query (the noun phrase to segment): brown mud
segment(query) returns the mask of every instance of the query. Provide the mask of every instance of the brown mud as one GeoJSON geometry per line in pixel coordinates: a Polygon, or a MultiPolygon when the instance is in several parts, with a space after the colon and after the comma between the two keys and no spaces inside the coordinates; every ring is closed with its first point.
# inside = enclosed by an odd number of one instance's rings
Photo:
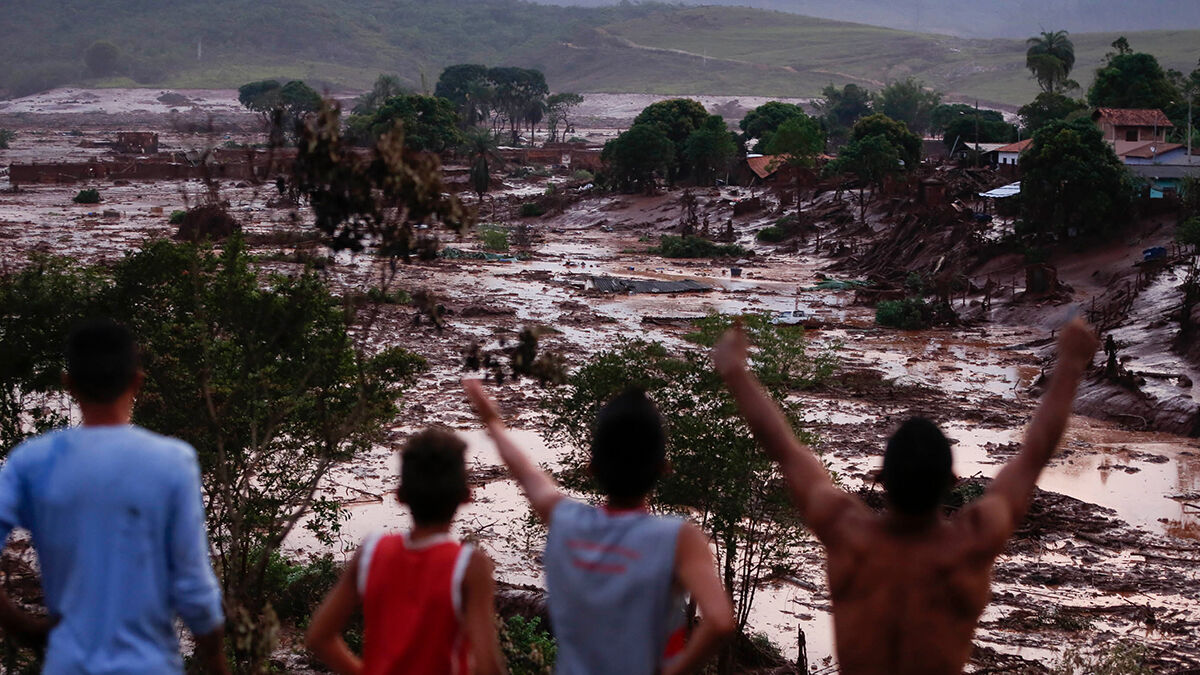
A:
{"type": "MultiPolygon", "coordinates": [[[[755,254],[738,260],[671,260],[647,252],[661,234],[679,234],[685,211],[679,189],[652,196],[602,195],[572,187],[566,172],[547,178],[503,178],[481,210],[488,222],[528,226],[532,242],[519,261],[445,259],[402,266],[396,285],[412,293],[427,291],[447,310],[445,327],[433,326],[411,305],[382,305],[365,339],[373,346],[404,346],[428,358],[432,369],[405,395],[404,412],[385,443],[332,472],[322,490],[347,504],[350,515],[335,553],[347,557],[367,532],[405,528],[408,519],[394,497],[395,449],[416,427],[439,423],[465,431],[472,463],[474,500],[462,513],[457,533],[480,542],[495,560],[511,612],[539,612],[540,550],[544,535],[477,426],[460,390],[464,348],[473,341],[490,350],[512,342],[524,326],[549,326],[540,343],[575,367],[622,336],[682,345],[692,319],[711,313],[772,312],[804,308],[814,315],[807,332],[815,348],[837,346],[843,367],[824,387],[794,395],[823,455],[843,485],[877,504],[882,497],[874,483],[884,439],[904,417],[921,413],[941,423],[954,443],[961,498],[976,495],[1019,446],[1021,432],[1036,405],[1040,380],[1052,363],[1053,328],[1072,312],[1110,301],[1130,281],[1122,322],[1110,326],[1126,369],[1144,380],[1135,392],[1105,377],[1099,355],[1062,449],[1047,469],[1029,518],[995,568],[995,596],[980,624],[972,666],[975,672],[1045,672],[1067,648],[1105,649],[1120,640],[1146,645],[1160,671],[1200,666],[1200,585],[1200,443],[1188,436],[1194,392],[1180,383],[1196,379],[1195,362],[1172,351],[1173,327],[1156,322],[1177,299],[1178,270],[1170,266],[1141,285],[1135,263],[1142,249],[1170,239],[1170,230],[1148,223],[1121,241],[1051,258],[1063,287],[1047,295],[1030,294],[1020,259],[986,257],[990,230],[941,205],[932,216],[902,192],[871,205],[867,226],[857,225],[858,205],[829,190],[804,203],[811,227],[805,240],[763,245],[754,234],[796,208],[769,187],[695,189],[698,213],[714,232],[731,221],[736,242],[755,254]],[[869,277],[898,289],[912,270],[945,285],[960,325],[911,332],[881,329],[854,290],[817,290],[821,279],[869,277]],[[591,276],[698,282],[714,290],[695,293],[599,293],[585,288],[591,276]],[[567,194],[547,217],[521,219],[519,203],[545,195],[548,184],[567,194]],[[735,202],[758,197],[762,209],[734,216],[735,202]]],[[[178,235],[169,213],[201,202],[207,186],[196,180],[23,186],[12,193],[0,171],[0,266],[18,268],[32,252],[67,255],[86,263],[113,260],[148,240],[178,235]],[[100,190],[102,204],[77,207],[70,200],[84,186],[100,190]]],[[[309,215],[279,202],[273,188],[223,180],[219,190],[265,268],[288,273],[316,260],[335,293],[357,294],[378,283],[381,271],[369,258],[330,254],[293,223],[309,215]]],[[[793,661],[803,639],[811,672],[833,672],[832,631],[821,549],[811,540],[796,548],[791,567],[763,582],[749,623],[752,631],[765,633],[793,661]]],[[[0,163],[105,157],[106,150],[86,147],[143,118],[126,117],[163,92],[115,94],[120,103],[69,103],[61,97],[0,112],[0,127],[22,116],[12,149],[0,152],[0,163]]],[[[229,93],[178,92],[230,117],[219,133],[174,127],[170,111],[145,107],[145,128],[159,130],[163,151],[191,151],[258,140],[256,116],[225,108],[229,93]]],[[[554,467],[561,449],[547,445],[540,387],[522,380],[493,388],[507,418],[537,460],[554,467]]],[[[944,175],[951,197],[963,196],[997,177],[975,173],[944,175]]],[[[286,544],[296,556],[327,550],[298,531],[286,544]]],[[[482,250],[475,234],[442,236],[442,244],[469,252],[482,250]]],[[[288,671],[305,668],[301,649],[294,644],[280,656],[288,671]]]]}

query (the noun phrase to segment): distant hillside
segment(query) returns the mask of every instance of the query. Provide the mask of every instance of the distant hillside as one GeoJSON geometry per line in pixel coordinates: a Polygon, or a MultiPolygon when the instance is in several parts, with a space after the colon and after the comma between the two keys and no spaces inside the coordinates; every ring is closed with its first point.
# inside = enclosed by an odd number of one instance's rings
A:
{"type": "MultiPolygon", "coordinates": [[[[1200,3],[1195,0],[1007,0],[1000,1],[925,0],[680,0],[682,4],[736,6],[774,10],[809,16],[919,32],[937,33],[969,37],[1001,37],[1020,38],[1039,31],[1064,29],[1073,32],[1129,32],[1151,30],[1200,29],[1200,3]]],[[[619,4],[619,0],[536,0],[548,4],[591,7],[619,4]]]]}
{"type": "MultiPolygon", "coordinates": [[[[817,96],[825,85],[855,82],[873,87],[912,75],[958,99],[1015,107],[1033,98],[1037,89],[1024,67],[1024,40],[978,40],[896,30],[747,8],[636,4],[597,8],[544,6],[518,0],[43,0],[25,1],[6,8],[6,34],[0,42],[0,90],[17,95],[64,84],[190,88],[229,88],[263,77],[300,78],[330,90],[363,89],[381,72],[395,73],[415,89],[431,88],[444,66],[464,62],[532,67],[544,70],[552,89],[625,93],[750,95],[788,97],[817,96]],[[101,78],[89,77],[82,62],[85,50],[98,39],[112,42],[121,50],[117,74],[101,78]]],[[[1200,30],[1125,33],[1135,49],[1153,52],[1167,66],[1190,72],[1200,56],[1200,30]]],[[[1074,34],[1078,64],[1074,75],[1085,87],[1116,34],[1074,34]]],[[[879,0],[843,0],[845,5],[879,0]]]]}

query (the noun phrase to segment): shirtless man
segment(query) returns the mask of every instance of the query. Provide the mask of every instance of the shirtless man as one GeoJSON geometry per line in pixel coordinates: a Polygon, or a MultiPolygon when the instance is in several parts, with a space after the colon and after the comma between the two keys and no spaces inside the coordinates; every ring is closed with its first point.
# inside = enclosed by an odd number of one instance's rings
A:
{"type": "Polygon", "coordinates": [[[879,515],[833,484],[818,457],[796,439],[786,418],[746,368],[747,342],[739,327],[728,332],[714,350],[714,361],[758,441],[781,468],[800,516],[826,548],[838,661],[845,675],[958,675],[972,652],[972,637],[979,618],[990,599],[991,569],[1010,535],[1025,516],[1037,478],[1058,445],[1070,415],[1076,388],[1099,343],[1084,321],[1077,318],[1060,329],[1057,365],[1018,455],[1001,470],[984,495],[948,519],[941,514],[940,501],[952,484],[950,444],[930,420],[911,418],[889,439],[884,457],[882,478],[889,507],[879,515]]]}

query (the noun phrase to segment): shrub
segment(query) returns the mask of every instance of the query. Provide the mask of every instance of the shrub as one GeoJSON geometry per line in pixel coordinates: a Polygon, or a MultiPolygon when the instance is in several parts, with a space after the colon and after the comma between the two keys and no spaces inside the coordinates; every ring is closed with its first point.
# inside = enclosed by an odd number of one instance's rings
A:
{"type": "Polygon", "coordinates": [[[907,298],[902,300],[887,300],[879,302],[876,308],[875,322],[880,325],[908,330],[915,330],[927,328],[933,324],[933,308],[922,298],[907,298]]]}
{"type": "Polygon", "coordinates": [[[534,202],[526,202],[521,205],[520,212],[521,217],[538,217],[544,215],[546,212],[545,208],[534,202]]]}
{"type": "Polygon", "coordinates": [[[572,176],[573,180],[584,183],[593,182],[595,179],[594,174],[586,170],[581,169],[575,171],[572,176]]]}
{"type": "Polygon", "coordinates": [[[99,192],[95,189],[85,189],[79,191],[77,195],[73,198],[73,202],[77,204],[96,204],[101,201],[99,192]]]}
{"type": "Polygon", "coordinates": [[[1118,642],[1107,651],[1086,655],[1076,648],[1068,649],[1049,671],[1054,675],[1133,675],[1148,674],[1154,672],[1147,664],[1149,650],[1144,646],[1127,642],[1118,642]]]}
{"type": "Polygon", "coordinates": [[[187,213],[185,210],[174,210],[170,215],[168,222],[173,225],[179,225],[183,223],[187,213]]]}
{"type": "Polygon", "coordinates": [[[773,243],[777,243],[782,241],[786,238],[787,234],[781,227],[772,225],[761,230],[755,235],[759,241],[773,243]]]}
{"type": "Polygon", "coordinates": [[[503,228],[492,226],[479,227],[478,234],[485,250],[496,252],[503,252],[508,251],[509,247],[508,232],[503,228]]]}
{"type": "Polygon", "coordinates": [[[1176,239],[1179,243],[1195,247],[1200,246],[1200,215],[1189,219],[1179,226],[1176,233],[1176,239]]]}
{"type": "Polygon", "coordinates": [[[746,255],[747,251],[740,246],[729,244],[717,244],[701,237],[689,235],[683,236],[666,235],[661,238],[660,246],[649,251],[670,258],[699,258],[736,257],[746,255]]]}
{"type": "Polygon", "coordinates": [[[550,633],[541,626],[540,618],[525,619],[521,616],[513,616],[501,625],[500,638],[502,650],[512,675],[551,675],[556,659],[557,645],[550,633]]]}
{"type": "Polygon", "coordinates": [[[0,128],[0,149],[7,149],[11,140],[17,136],[15,132],[9,129],[0,128]]]}

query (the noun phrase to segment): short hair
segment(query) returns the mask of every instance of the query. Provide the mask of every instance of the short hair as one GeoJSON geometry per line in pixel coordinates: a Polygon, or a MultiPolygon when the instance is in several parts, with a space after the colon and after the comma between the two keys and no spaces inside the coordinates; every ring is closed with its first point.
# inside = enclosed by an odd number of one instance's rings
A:
{"type": "Polygon", "coordinates": [[[905,421],[888,441],[884,457],[881,478],[884,485],[890,506],[902,513],[910,515],[924,515],[933,511],[943,500],[953,481],[952,456],[949,442],[938,426],[930,420],[922,417],[914,417],[905,421]]]}
{"type": "Polygon", "coordinates": [[[652,490],[662,472],[665,462],[666,435],[663,426],[663,420],[656,407],[643,390],[629,389],[615,397],[602,408],[597,415],[592,437],[591,460],[592,473],[606,495],[620,499],[630,499],[644,497],[652,490]]]}
{"type": "Polygon", "coordinates": [[[398,493],[400,500],[408,505],[415,523],[420,525],[445,523],[452,520],[459,506],[469,498],[465,460],[466,443],[460,438],[448,430],[431,428],[414,435],[404,446],[401,453],[400,482],[398,493]]]}
{"type": "Polygon", "coordinates": [[[71,330],[66,343],[65,352],[67,373],[76,396],[83,401],[102,404],[114,402],[127,391],[134,381],[140,368],[139,350],[132,332],[124,326],[108,318],[96,318],[79,323],[71,330]]]}

